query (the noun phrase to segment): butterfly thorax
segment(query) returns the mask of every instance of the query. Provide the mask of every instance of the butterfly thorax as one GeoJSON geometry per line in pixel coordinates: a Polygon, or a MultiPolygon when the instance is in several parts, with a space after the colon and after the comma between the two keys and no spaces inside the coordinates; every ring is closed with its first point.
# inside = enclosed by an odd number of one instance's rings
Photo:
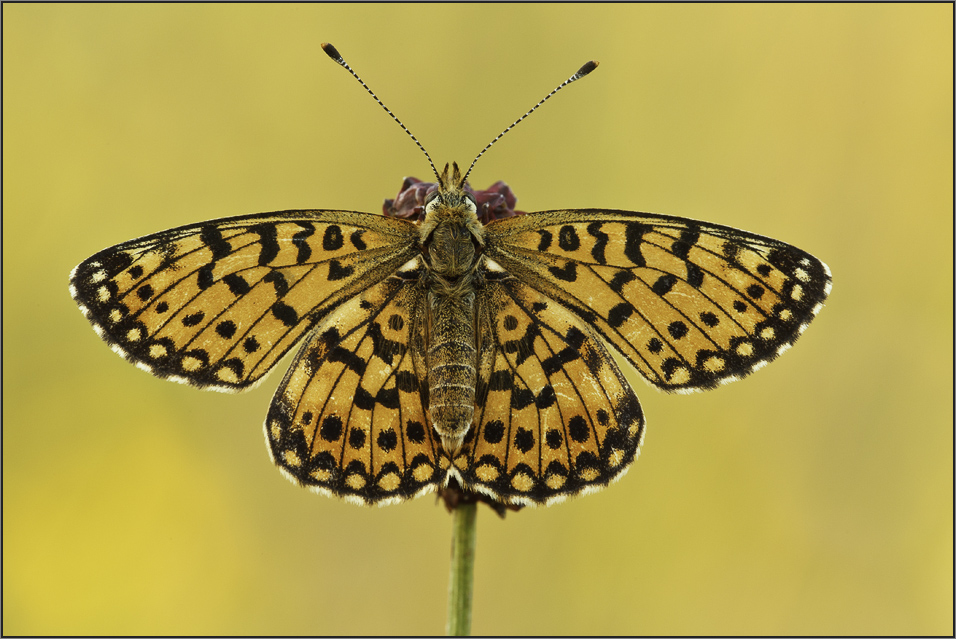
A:
{"type": "Polygon", "coordinates": [[[428,374],[430,420],[442,440],[445,451],[454,456],[471,426],[474,417],[477,358],[474,300],[478,261],[484,242],[484,230],[477,218],[474,197],[465,191],[457,165],[453,165],[452,176],[447,165],[436,190],[426,202],[426,216],[420,227],[422,257],[427,269],[428,346],[426,359],[428,374]]]}

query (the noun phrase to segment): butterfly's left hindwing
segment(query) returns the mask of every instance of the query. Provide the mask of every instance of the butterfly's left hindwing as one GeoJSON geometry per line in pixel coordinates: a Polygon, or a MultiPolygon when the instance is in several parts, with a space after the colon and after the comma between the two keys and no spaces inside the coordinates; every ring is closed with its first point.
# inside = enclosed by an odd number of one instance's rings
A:
{"type": "Polygon", "coordinates": [[[336,306],[385,278],[416,254],[418,233],[413,223],[371,214],[337,211],[287,211],[217,220],[181,227],[121,244],[102,251],[80,264],[71,275],[70,292],[98,334],[125,358],[157,376],[216,390],[239,390],[258,382],[301,337],[336,306]]]}
{"type": "Polygon", "coordinates": [[[609,210],[572,210],[535,213],[493,222],[486,229],[485,255],[508,272],[577,315],[624,355],[650,383],[664,390],[688,391],[708,388],[743,377],[789,348],[819,311],[830,290],[831,280],[826,264],[789,244],[726,227],[674,217],[609,210]]]}
{"type": "Polygon", "coordinates": [[[599,338],[566,309],[510,276],[481,285],[477,298],[479,334],[479,380],[475,423],[454,463],[461,484],[507,504],[547,504],[602,488],[622,475],[636,458],[644,431],[644,417],[637,398],[599,338]]]}

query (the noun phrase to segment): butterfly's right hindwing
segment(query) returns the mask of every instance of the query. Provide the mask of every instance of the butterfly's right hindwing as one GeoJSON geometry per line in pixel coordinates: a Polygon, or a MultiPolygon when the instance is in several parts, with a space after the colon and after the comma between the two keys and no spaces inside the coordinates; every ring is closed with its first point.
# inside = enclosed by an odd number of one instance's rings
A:
{"type": "Polygon", "coordinates": [[[288,478],[315,491],[366,504],[394,503],[431,491],[444,480],[447,463],[426,412],[426,372],[416,368],[416,349],[423,348],[421,319],[426,316],[425,291],[418,280],[403,278],[401,274],[390,277],[340,306],[312,334],[278,388],[265,424],[266,437],[274,460],[288,478]]]}
{"type": "Polygon", "coordinates": [[[307,331],[342,302],[387,277],[416,254],[417,228],[407,221],[363,213],[339,211],[287,211],[209,221],[166,231],[105,249],[80,264],[71,275],[70,292],[98,334],[121,355],[157,376],[216,390],[240,390],[258,382],[307,331]]]}

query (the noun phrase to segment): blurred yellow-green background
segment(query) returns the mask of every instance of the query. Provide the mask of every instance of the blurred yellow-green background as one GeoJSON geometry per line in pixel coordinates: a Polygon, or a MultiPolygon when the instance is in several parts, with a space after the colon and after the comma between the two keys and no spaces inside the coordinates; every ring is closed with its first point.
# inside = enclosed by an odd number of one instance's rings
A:
{"type": "Polygon", "coordinates": [[[5,5],[3,11],[3,625],[4,634],[430,634],[444,631],[451,517],[432,498],[371,510],[313,495],[287,482],[269,462],[260,427],[281,372],[247,395],[220,395],[160,381],[123,362],[96,337],[69,297],[66,278],[74,265],[103,247],[171,227],[217,217],[293,208],[337,208],[376,212],[408,174],[428,178],[428,166],[413,143],[318,45],[330,40],[439,161],[468,162],[491,138],[590,58],[602,62],[598,71],[558,96],[486,154],[471,177],[476,187],[507,179],[525,210],[606,206],[698,218],[780,238],[823,258],[835,274],[831,301],[795,348],[760,374],[710,393],[670,397],[635,379],[649,428],[640,460],[622,481],[596,495],[499,519],[484,507],[479,514],[473,631],[484,634],[951,634],[953,630],[953,5],[470,5],[5,5]]]}

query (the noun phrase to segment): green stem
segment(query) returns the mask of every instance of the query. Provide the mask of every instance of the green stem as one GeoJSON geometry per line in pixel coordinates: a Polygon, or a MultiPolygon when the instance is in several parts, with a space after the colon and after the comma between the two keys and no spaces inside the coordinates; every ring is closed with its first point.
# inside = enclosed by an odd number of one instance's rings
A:
{"type": "Polygon", "coordinates": [[[471,628],[474,562],[476,539],[476,521],[477,503],[459,504],[453,513],[452,547],[449,588],[448,617],[446,632],[448,636],[469,636],[471,628]]]}

